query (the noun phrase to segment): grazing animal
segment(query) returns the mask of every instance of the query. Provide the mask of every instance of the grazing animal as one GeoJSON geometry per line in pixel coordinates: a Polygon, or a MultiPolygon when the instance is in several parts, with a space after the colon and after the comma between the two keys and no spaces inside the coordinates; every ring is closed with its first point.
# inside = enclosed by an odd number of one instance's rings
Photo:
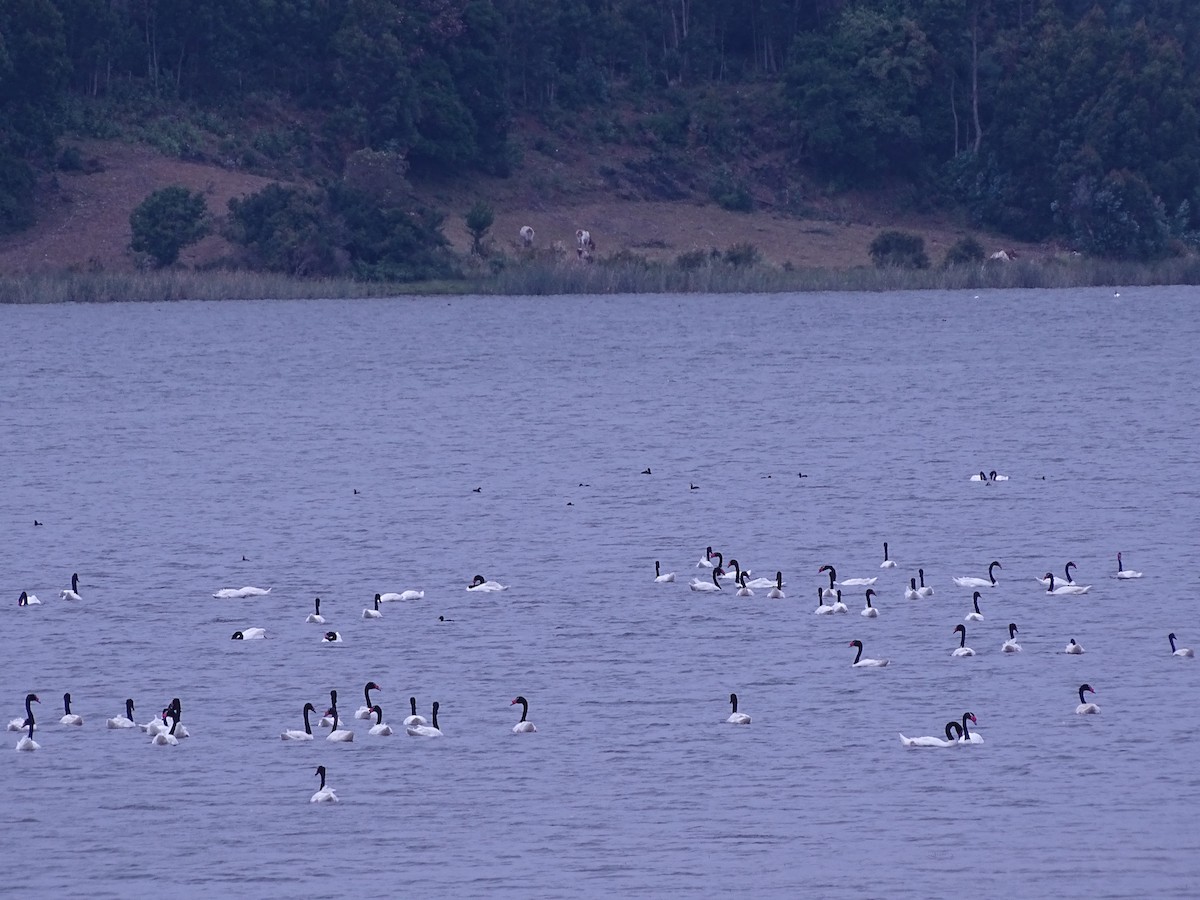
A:
{"type": "Polygon", "coordinates": [[[519,233],[521,244],[526,248],[532,247],[535,237],[535,231],[530,225],[524,225],[519,229],[519,233]]]}

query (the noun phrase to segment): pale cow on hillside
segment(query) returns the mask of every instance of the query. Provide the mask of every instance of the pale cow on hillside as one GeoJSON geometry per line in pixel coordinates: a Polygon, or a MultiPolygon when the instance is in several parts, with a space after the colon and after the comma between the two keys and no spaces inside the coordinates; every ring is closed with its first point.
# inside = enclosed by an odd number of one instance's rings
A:
{"type": "Polygon", "coordinates": [[[1016,259],[1018,255],[1016,249],[1002,249],[992,253],[989,257],[990,260],[1007,262],[1016,259]]]}
{"type": "Polygon", "coordinates": [[[595,251],[595,245],[589,230],[578,229],[576,233],[577,245],[577,250],[581,255],[585,251],[595,251]]]}
{"type": "Polygon", "coordinates": [[[532,247],[535,237],[535,231],[530,225],[525,225],[520,228],[519,233],[521,244],[526,248],[532,247]]]}

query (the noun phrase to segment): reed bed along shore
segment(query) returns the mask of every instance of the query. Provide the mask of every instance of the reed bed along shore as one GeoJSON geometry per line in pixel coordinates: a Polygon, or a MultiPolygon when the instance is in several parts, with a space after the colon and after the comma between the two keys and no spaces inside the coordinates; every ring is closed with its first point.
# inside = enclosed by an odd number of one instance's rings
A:
{"type": "Polygon", "coordinates": [[[154,302],[186,300],[356,298],[464,294],[543,296],[580,294],[653,293],[717,293],[868,292],[914,290],[949,290],[1200,284],[1200,257],[1177,258],[1150,264],[1083,259],[1020,261],[919,270],[895,268],[791,269],[762,264],[734,265],[718,262],[688,268],[628,256],[591,263],[509,261],[494,272],[452,280],[417,283],[364,282],[351,279],[317,279],[248,272],[172,270],[131,273],[64,272],[0,277],[0,303],[19,304],[79,302],[154,302]]]}

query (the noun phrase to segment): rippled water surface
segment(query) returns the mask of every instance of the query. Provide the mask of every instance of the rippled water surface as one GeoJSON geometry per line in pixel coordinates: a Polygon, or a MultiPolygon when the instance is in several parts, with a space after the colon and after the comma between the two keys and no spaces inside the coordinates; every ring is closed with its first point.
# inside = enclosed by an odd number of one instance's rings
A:
{"type": "Polygon", "coordinates": [[[22,716],[25,692],[38,692],[39,753],[0,752],[6,870],[30,896],[708,896],[917,897],[934,896],[1195,897],[1200,891],[1196,702],[1200,661],[1171,657],[1167,632],[1198,645],[1197,298],[1193,289],[1060,292],[416,300],[0,307],[0,471],[4,472],[1,720],[22,716]],[[440,702],[441,740],[369,736],[362,720],[351,744],[281,742],[307,701],[323,710],[336,687],[343,717],[358,709],[368,679],[393,727],[407,714],[407,697],[440,702]],[[695,593],[687,585],[708,545],[766,577],[783,570],[787,599],[695,593]],[[104,729],[129,696],[142,723],[177,696],[192,736],[175,747],[154,747],[142,732],[104,729]],[[879,619],[860,618],[863,587],[846,588],[849,616],[813,616],[822,563],[846,577],[877,576],[879,619]],[[987,743],[944,750],[905,750],[896,735],[931,735],[970,709],[987,743]],[[951,576],[983,576],[991,559],[1004,565],[967,633],[977,657],[950,658],[971,596],[951,576]],[[1088,595],[1048,598],[1035,578],[1071,559],[1088,595]],[[384,604],[382,620],[360,618],[376,592],[424,589],[424,600],[384,604]],[[512,735],[515,695],[526,695],[538,734],[512,735]],[[321,644],[322,626],[304,623],[315,596],[343,643],[321,644]],[[322,763],[342,803],[309,804],[322,763]],[[1101,716],[1075,716],[1080,683],[1094,685],[1101,716]],[[921,566],[935,596],[908,602],[902,590],[921,566]],[[218,588],[270,586],[267,597],[218,601],[218,588]],[[851,669],[855,637],[888,668],[851,669]],[[477,572],[510,586],[503,594],[465,591],[477,572]],[[754,724],[725,726],[732,690],[754,724]],[[85,725],[58,725],[65,690],[85,725]],[[1117,550],[1143,580],[1113,580],[1117,550]],[[233,630],[266,627],[263,641],[230,641],[233,630]],[[1011,476],[996,485],[968,481],[981,468],[1011,476]],[[999,653],[1012,621],[1024,652],[999,653]],[[77,571],[82,603],[57,599],[77,571]],[[36,592],[43,605],[19,610],[19,591],[36,592]],[[677,582],[653,583],[656,558],[677,582]],[[900,566],[880,570],[883,540],[900,566]],[[1081,657],[1060,652],[1071,637],[1087,648],[1081,657]]]}

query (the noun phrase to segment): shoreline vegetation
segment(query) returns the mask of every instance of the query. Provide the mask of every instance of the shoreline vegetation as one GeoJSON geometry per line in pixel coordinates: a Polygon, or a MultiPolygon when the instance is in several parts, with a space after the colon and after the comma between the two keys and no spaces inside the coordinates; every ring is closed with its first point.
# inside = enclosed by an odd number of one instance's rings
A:
{"type": "Polygon", "coordinates": [[[0,304],[46,304],[76,302],[157,302],[179,300],[332,299],[465,295],[506,296],[547,296],[625,294],[738,294],[931,290],[1032,289],[1200,284],[1200,257],[1175,258],[1154,263],[1139,263],[1067,258],[1061,260],[992,262],[919,270],[897,267],[858,267],[844,270],[787,268],[762,264],[732,265],[714,261],[693,268],[626,255],[589,264],[570,262],[510,262],[493,272],[454,279],[406,283],[368,282],[345,278],[315,279],[249,272],[170,269],[130,273],[61,272],[0,277],[0,304]]]}

